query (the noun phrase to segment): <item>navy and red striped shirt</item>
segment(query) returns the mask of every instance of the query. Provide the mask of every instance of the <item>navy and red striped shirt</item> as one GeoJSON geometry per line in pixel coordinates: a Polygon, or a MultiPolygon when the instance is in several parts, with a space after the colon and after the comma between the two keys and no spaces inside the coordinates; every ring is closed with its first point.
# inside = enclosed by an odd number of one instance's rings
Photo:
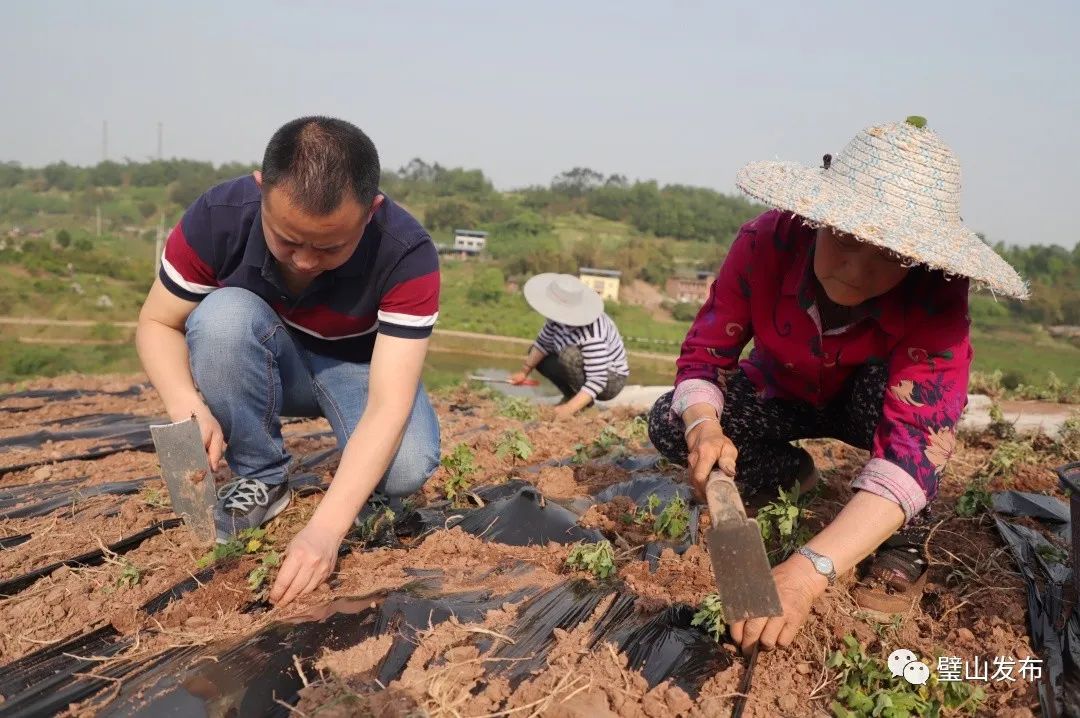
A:
{"type": "Polygon", "coordinates": [[[274,259],[266,245],[261,218],[261,192],[251,175],[216,185],[191,205],[168,237],[162,258],[160,280],[175,296],[196,302],[220,287],[242,287],[260,296],[274,309],[302,344],[313,352],[353,362],[370,362],[377,333],[406,338],[428,338],[437,317],[440,283],[437,251],[428,233],[409,213],[386,197],[368,225],[353,255],[340,268],[319,274],[300,297],[292,297],[286,289],[274,259]]]}

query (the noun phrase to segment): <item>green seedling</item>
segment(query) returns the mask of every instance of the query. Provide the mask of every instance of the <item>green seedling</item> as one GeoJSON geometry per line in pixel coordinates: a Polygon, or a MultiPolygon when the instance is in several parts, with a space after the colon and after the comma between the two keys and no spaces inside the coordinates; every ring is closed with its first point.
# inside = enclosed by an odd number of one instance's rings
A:
{"type": "Polygon", "coordinates": [[[983,514],[992,507],[992,498],[990,492],[986,489],[985,482],[979,481],[974,481],[967,488],[957,501],[955,511],[958,516],[968,518],[983,514]]]}
{"type": "Polygon", "coordinates": [[[476,473],[475,458],[473,452],[465,443],[457,445],[452,453],[442,459],[441,463],[448,475],[444,485],[445,496],[457,506],[468,492],[471,485],[471,476],[476,473]]]}
{"type": "Polygon", "coordinates": [[[569,567],[590,572],[598,579],[605,579],[613,575],[616,571],[614,550],[610,542],[606,540],[593,544],[579,544],[571,550],[566,562],[569,567]]]}
{"type": "Polygon", "coordinates": [[[116,587],[131,588],[140,583],[142,576],[142,570],[129,561],[124,561],[120,575],[116,582],[116,587]]]}
{"type": "Polygon", "coordinates": [[[799,488],[797,484],[789,492],[779,488],[778,498],[762,507],[757,513],[756,517],[764,542],[773,546],[768,552],[770,562],[775,565],[787,559],[793,551],[809,539],[811,532],[802,524],[806,514],[806,510],[800,501],[799,488]]]}
{"type": "Polygon", "coordinates": [[[656,518],[656,511],[659,507],[661,502],[660,498],[654,493],[649,495],[646,500],[646,506],[637,510],[634,514],[628,514],[624,515],[624,523],[630,524],[631,523],[641,526],[654,523],[656,518]]]}
{"type": "Polygon", "coordinates": [[[679,496],[675,496],[667,505],[655,520],[654,531],[659,536],[674,540],[683,539],[688,529],[690,521],[690,514],[688,504],[679,496]]]}
{"type": "Polygon", "coordinates": [[[623,444],[623,439],[616,430],[609,426],[603,429],[598,437],[593,443],[594,448],[602,455],[607,453],[612,449],[623,444]]]}
{"type": "Polygon", "coordinates": [[[691,621],[691,625],[700,627],[708,633],[716,642],[720,642],[727,628],[722,602],[718,594],[713,593],[708,595],[703,599],[691,621]]]}
{"type": "Polygon", "coordinates": [[[531,401],[525,398],[500,395],[495,399],[499,414],[508,418],[523,421],[528,421],[535,420],[539,414],[536,405],[531,401]]]}
{"type": "Polygon", "coordinates": [[[648,424],[645,418],[638,416],[624,424],[620,433],[626,443],[632,443],[640,445],[648,442],[648,424]]]}
{"type": "Polygon", "coordinates": [[[262,557],[259,565],[248,574],[248,583],[250,590],[258,596],[262,590],[270,574],[270,570],[279,566],[281,562],[281,556],[275,551],[268,551],[262,557]]]}
{"type": "Polygon", "coordinates": [[[226,543],[222,544],[216,544],[213,549],[198,560],[196,564],[198,568],[205,568],[224,560],[258,552],[268,543],[265,529],[246,529],[238,534],[226,543]]]}
{"type": "Polygon", "coordinates": [[[975,714],[986,697],[985,690],[975,684],[949,681],[941,682],[933,672],[928,682],[922,685],[911,684],[902,677],[894,677],[883,660],[867,656],[855,638],[849,634],[843,638],[844,648],[833,653],[825,664],[827,668],[838,671],[838,688],[831,706],[832,714],[838,718],[855,718],[859,716],[879,716],[883,718],[912,718],[916,716],[937,716],[961,713],[975,714]]]}
{"type": "Polygon", "coordinates": [[[520,430],[515,429],[504,433],[496,447],[495,452],[499,458],[504,459],[508,456],[515,460],[526,460],[533,454],[533,447],[527,436],[520,430]]]}
{"type": "Polygon", "coordinates": [[[140,495],[141,500],[144,504],[153,508],[171,508],[171,503],[167,493],[157,488],[147,488],[140,495]]]}

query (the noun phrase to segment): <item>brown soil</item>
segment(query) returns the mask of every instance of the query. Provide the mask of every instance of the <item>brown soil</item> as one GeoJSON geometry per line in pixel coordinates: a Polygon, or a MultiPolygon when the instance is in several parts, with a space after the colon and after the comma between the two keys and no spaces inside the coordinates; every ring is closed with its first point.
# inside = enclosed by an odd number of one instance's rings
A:
{"type": "MultiPolygon", "coordinates": [[[[271,621],[317,613],[330,599],[367,596],[403,586],[421,575],[436,575],[444,591],[490,590],[497,595],[552,586],[568,577],[564,565],[570,546],[515,547],[485,542],[458,529],[438,530],[403,547],[353,551],[341,559],[330,584],[282,609],[254,603],[246,578],[257,561],[251,556],[221,567],[214,577],[152,617],[138,613],[138,606],[198,571],[194,563],[205,551],[180,527],[151,538],[132,551],[95,567],[59,570],[0,603],[0,665],[93,628],[109,624],[139,641],[126,655],[139,661],[169,646],[207,643],[246,635],[271,621]],[[139,568],[139,580],[130,586],[120,580],[129,565],[139,568]]],[[[823,664],[845,635],[855,635],[869,655],[884,658],[895,647],[906,647],[927,658],[939,654],[962,656],[1031,655],[1024,587],[989,518],[960,519],[951,511],[957,499],[986,470],[998,440],[964,435],[942,480],[936,526],[928,544],[931,566],[923,599],[896,622],[883,624],[857,608],[851,596],[852,577],[846,576],[821,599],[791,648],[761,655],[746,716],[826,715],[835,691],[835,673],[823,664]]],[[[388,647],[387,636],[318,657],[325,679],[303,689],[299,710],[317,715],[481,715],[514,709],[513,715],[576,716],[726,715],[744,669],[741,661],[710,679],[695,699],[667,683],[649,689],[642,675],[626,668],[626,657],[607,645],[585,650],[590,621],[569,632],[559,632],[546,666],[512,690],[503,678],[485,679],[485,658],[475,646],[478,629],[489,638],[505,632],[517,614],[506,605],[474,625],[448,621],[421,632],[415,652],[402,676],[381,691],[371,689],[371,671],[388,647]]],[[[524,422],[500,416],[491,398],[460,390],[436,400],[446,455],[459,443],[470,445],[476,457],[475,487],[515,477],[534,482],[547,497],[562,500],[591,495],[630,477],[627,471],[595,460],[578,467],[522,467],[567,458],[576,444],[592,442],[606,426],[622,427],[633,413],[590,411],[569,422],[555,423],[546,407],[535,422],[524,422]],[[526,463],[496,456],[494,449],[504,432],[518,429],[527,435],[535,451],[526,463]]],[[[42,517],[0,521],[0,537],[31,533],[31,541],[0,553],[0,576],[8,578],[119,539],[171,515],[168,510],[147,505],[148,491],[165,492],[160,479],[152,478],[140,494],[89,498],[42,517]]],[[[680,556],[665,550],[654,572],[646,562],[621,558],[618,577],[639,596],[642,611],[677,603],[696,604],[716,587],[707,553],[697,544],[680,556]]],[[[153,453],[124,452],[93,461],[65,461],[0,476],[0,487],[80,478],[79,486],[157,475],[153,453]]],[[[162,412],[153,391],[134,397],[86,397],[69,402],[42,403],[28,412],[0,413],[0,435],[34,431],[64,417],[107,411],[153,416],[162,412]]],[[[867,454],[833,441],[804,442],[823,473],[823,487],[811,507],[817,524],[838,513],[867,454]]],[[[1052,445],[1036,442],[1032,459],[991,480],[990,490],[1013,488],[1062,496],[1051,468],[1057,461],[1052,445]]],[[[1032,683],[988,683],[984,715],[1028,715],[1039,707],[1032,683]]],[[[314,511],[319,495],[301,496],[267,528],[271,545],[281,552],[314,511]]],[[[324,420],[310,420],[286,425],[286,444],[297,456],[335,447],[324,420]]],[[[618,515],[629,507],[614,501],[591,511],[584,521],[634,542],[649,537],[628,535],[618,515]]],[[[141,377],[69,378],[31,384],[32,388],[127,388],[141,377]]],[[[440,468],[424,488],[420,501],[442,498],[445,473],[440,468]]],[[[62,446],[49,446],[29,455],[50,457],[62,446]]],[[[334,464],[318,467],[320,478],[330,480],[334,464]]]]}
{"type": "Polygon", "coordinates": [[[629,497],[617,496],[610,502],[593,505],[582,516],[579,523],[585,527],[598,529],[607,537],[613,540],[620,538],[631,546],[638,546],[660,539],[653,532],[653,519],[648,517],[637,518],[639,507],[629,497]]]}

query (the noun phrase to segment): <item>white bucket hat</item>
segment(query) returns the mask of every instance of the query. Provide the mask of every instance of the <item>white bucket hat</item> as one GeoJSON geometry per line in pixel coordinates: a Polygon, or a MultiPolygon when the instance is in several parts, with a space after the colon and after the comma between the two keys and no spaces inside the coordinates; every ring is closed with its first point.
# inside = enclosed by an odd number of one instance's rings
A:
{"type": "Polygon", "coordinates": [[[873,126],[862,131],[835,158],[826,154],[822,168],[811,168],[795,163],[771,161],[749,163],[737,173],[736,185],[749,195],[772,206],[792,212],[816,226],[826,225],[892,251],[903,257],[953,275],[965,276],[988,287],[996,293],[1022,299],[1027,298],[1029,289],[1015,270],[963,223],[959,212],[960,166],[954,154],[934,132],[925,127],[925,118],[911,117],[906,121],[873,126]]]}
{"type": "Polygon", "coordinates": [[[592,323],[603,313],[604,307],[603,301],[597,292],[572,275],[553,273],[543,273],[530,278],[524,285],[523,292],[526,300],[530,306],[544,317],[569,326],[584,326],[592,323]]]}

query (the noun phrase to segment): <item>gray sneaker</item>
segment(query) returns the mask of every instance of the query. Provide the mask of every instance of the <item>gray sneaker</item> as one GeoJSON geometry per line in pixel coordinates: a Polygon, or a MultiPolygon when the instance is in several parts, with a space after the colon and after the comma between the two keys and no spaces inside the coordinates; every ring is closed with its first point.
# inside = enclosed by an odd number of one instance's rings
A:
{"type": "Polygon", "coordinates": [[[287,481],[274,485],[268,485],[259,480],[241,478],[223,485],[218,492],[218,499],[214,512],[215,524],[218,543],[226,543],[242,531],[264,525],[283,511],[291,502],[291,493],[287,481]]]}

